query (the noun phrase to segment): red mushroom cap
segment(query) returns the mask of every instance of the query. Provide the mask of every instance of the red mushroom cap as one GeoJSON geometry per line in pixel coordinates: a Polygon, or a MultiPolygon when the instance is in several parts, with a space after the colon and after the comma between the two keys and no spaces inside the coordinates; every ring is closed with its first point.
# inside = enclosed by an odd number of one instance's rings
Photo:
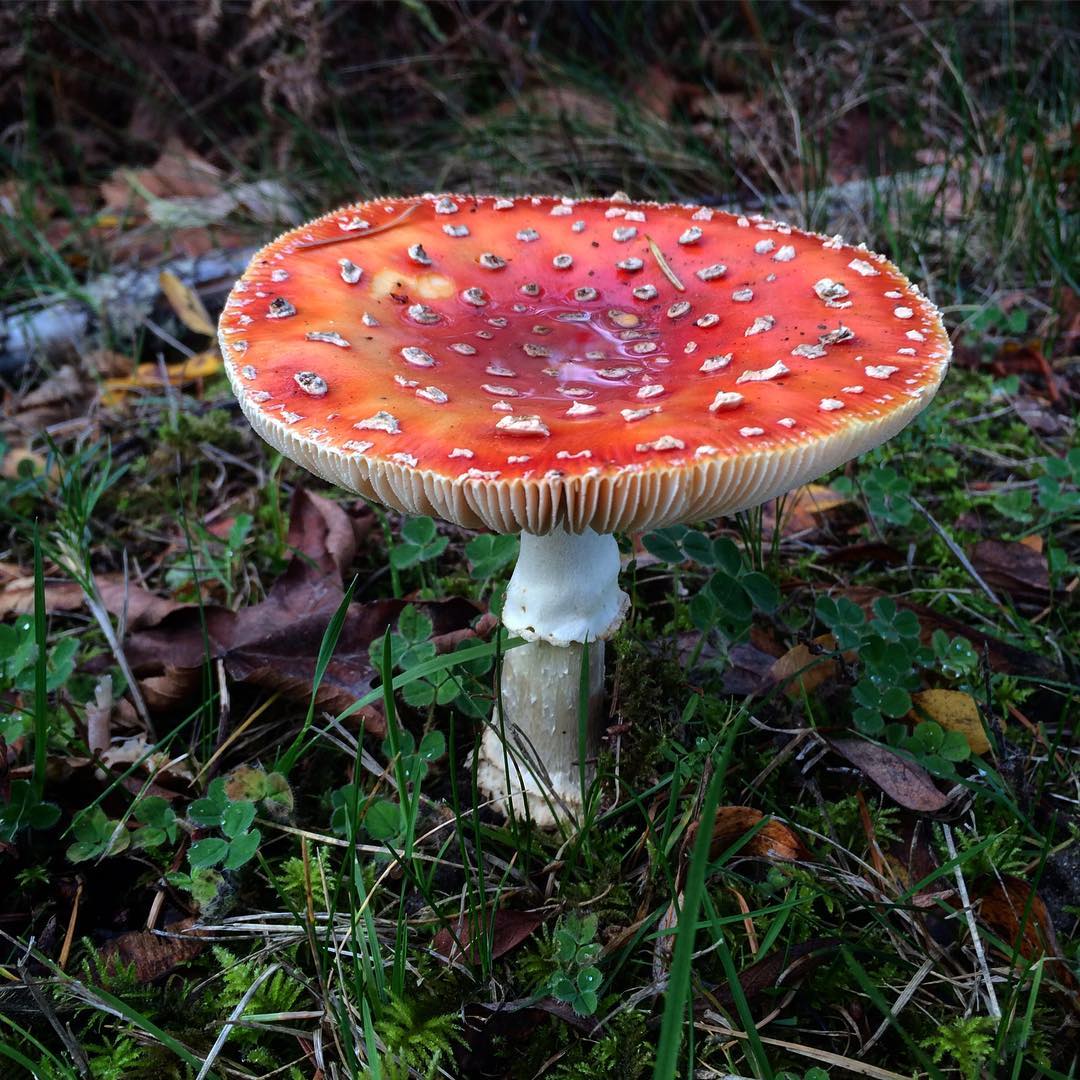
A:
{"type": "Polygon", "coordinates": [[[703,519],[761,503],[888,439],[925,407],[946,373],[951,347],[936,308],[884,257],[760,217],[739,217],[702,208],[605,199],[430,195],[350,205],[284,235],[258,253],[228,299],[219,332],[230,378],[244,412],[262,437],[295,460],[338,485],[407,512],[433,514],[469,527],[544,533],[556,525],[603,532],[703,519]]]}

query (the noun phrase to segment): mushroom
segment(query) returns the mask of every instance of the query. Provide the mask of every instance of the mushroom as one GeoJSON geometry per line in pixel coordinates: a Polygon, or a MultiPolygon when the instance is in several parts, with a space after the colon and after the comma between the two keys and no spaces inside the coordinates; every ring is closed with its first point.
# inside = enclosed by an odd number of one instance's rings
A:
{"type": "Polygon", "coordinates": [[[502,624],[528,643],[506,653],[501,676],[501,713],[483,734],[478,773],[480,785],[506,812],[508,802],[546,826],[581,812],[578,714],[583,653],[588,649],[586,760],[593,761],[600,741],[604,645],[624,620],[629,601],[618,585],[620,558],[614,534],[731,514],[782,494],[888,439],[925,408],[947,371],[951,347],[936,308],[887,260],[864,249],[769,221],[680,206],[611,200],[427,195],[351,205],[286,234],[258,253],[228,298],[219,332],[228,375],[247,419],[268,443],[323,478],[404,513],[434,515],[467,528],[522,534],[520,555],[505,596],[502,624]],[[468,228],[443,228],[451,212],[468,228]]]}

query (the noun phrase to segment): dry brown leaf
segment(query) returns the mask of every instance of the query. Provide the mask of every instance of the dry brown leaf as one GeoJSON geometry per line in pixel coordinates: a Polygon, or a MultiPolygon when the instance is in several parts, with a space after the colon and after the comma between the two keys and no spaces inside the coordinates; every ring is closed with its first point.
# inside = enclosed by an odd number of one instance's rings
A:
{"type": "Polygon", "coordinates": [[[972,564],[989,586],[1006,592],[1019,603],[1026,603],[1042,607],[1050,597],[1050,581],[1047,560],[1045,554],[1024,543],[989,539],[978,542],[972,552],[972,564]]]}
{"type": "MultiPolygon", "coordinates": [[[[999,938],[1009,946],[1017,948],[1020,956],[1033,962],[1041,956],[1060,957],[1061,953],[1050,915],[1044,902],[1028,882],[1014,876],[1004,875],[991,881],[979,899],[977,905],[979,918],[999,938]]],[[[1065,987],[1075,991],[1076,983],[1069,970],[1062,961],[1055,959],[1048,967],[1065,987]]],[[[1080,1007],[1080,999],[1074,998],[1074,1007],[1080,1007]]]]}
{"type": "Polygon", "coordinates": [[[162,271],[159,275],[159,284],[167,300],[181,322],[192,331],[214,337],[216,332],[214,324],[201,299],[196,292],[170,271],[162,271]]]}
{"type": "MultiPolygon", "coordinates": [[[[768,818],[738,850],[734,857],[758,857],[794,861],[812,860],[811,854],[789,825],[775,818],[768,818]]],[[[725,806],[718,808],[714,822],[710,850],[710,858],[717,857],[757,825],[765,816],[760,810],[746,806],[725,806]]]]}
{"type": "Polygon", "coordinates": [[[973,698],[965,692],[942,689],[933,689],[911,695],[916,707],[909,715],[915,723],[924,718],[919,715],[920,709],[945,729],[962,733],[974,754],[985,754],[992,748],[984,730],[977,704],[973,698]]]}
{"type": "MultiPolygon", "coordinates": [[[[817,516],[851,502],[850,496],[845,495],[827,486],[818,484],[806,484],[785,495],[781,525],[782,535],[788,536],[818,527],[817,516]]],[[[766,505],[764,513],[764,524],[767,530],[775,524],[777,503],[774,499],[766,505]]]]}
{"type": "Polygon", "coordinates": [[[837,670],[835,661],[821,654],[836,650],[836,640],[832,634],[823,634],[812,640],[815,648],[800,642],[773,663],[769,676],[775,684],[782,685],[789,697],[801,698],[804,692],[808,695],[825,683],[835,678],[837,670]]]}
{"type": "Polygon", "coordinates": [[[486,932],[490,934],[491,959],[495,959],[507,953],[525,941],[543,923],[545,916],[541,913],[500,909],[495,911],[490,925],[483,925],[470,918],[460,918],[454,931],[459,941],[455,941],[449,929],[445,927],[436,934],[432,941],[432,949],[438,958],[450,962],[459,962],[463,959],[470,963],[479,963],[480,952],[476,942],[477,937],[486,932]]]}
{"type": "Polygon", "coordinates": [[[857,739],[828,739],[829,745],[838,753],[854,765],[896,802],[910,809],[930,813],[942,810],[948,803],[948,798],[936,788],[930,775],[921,767],[904,759],[886,747],[857,739]]]}
{"type": "Polygon", "coordinates": [[[148,930],[131,931],[120,935],[105,944],[101,950],[101,955],[111,969],[119,964],[134,965],[135,979],[142,984],[154,981],[201,954],[206,945],[199,935],[206,932],[193,929],[196,919],[187,918],[168,925],[161,934],[148,930]]]}

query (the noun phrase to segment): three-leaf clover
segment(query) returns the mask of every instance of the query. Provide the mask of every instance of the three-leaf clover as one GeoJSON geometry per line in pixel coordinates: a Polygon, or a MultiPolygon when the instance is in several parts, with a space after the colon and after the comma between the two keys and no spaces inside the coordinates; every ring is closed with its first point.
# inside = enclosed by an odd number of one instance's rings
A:
{"type": "Polygon", "coordinates": [[[436,525],[432,518],[424,516],[406,519],[401,528],[399,541],[390,552],[390,559],[393,566],[398,569],[404,569],[437,558],[446,548],[449,542],[447,537],[438,535],[436,525]]]}

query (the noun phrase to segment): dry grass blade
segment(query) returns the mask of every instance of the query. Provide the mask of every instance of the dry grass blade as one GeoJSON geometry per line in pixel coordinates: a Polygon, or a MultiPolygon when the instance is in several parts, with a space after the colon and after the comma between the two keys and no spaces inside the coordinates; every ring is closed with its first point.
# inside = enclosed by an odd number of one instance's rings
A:
{"type": "Polygon", "coordinates": [[[662,272],[671,284],[680,292],[685,292],[685,287],[668,263],[659,247],[651,237],[646,236],[649,248],[659,267],[662,272]]]}

